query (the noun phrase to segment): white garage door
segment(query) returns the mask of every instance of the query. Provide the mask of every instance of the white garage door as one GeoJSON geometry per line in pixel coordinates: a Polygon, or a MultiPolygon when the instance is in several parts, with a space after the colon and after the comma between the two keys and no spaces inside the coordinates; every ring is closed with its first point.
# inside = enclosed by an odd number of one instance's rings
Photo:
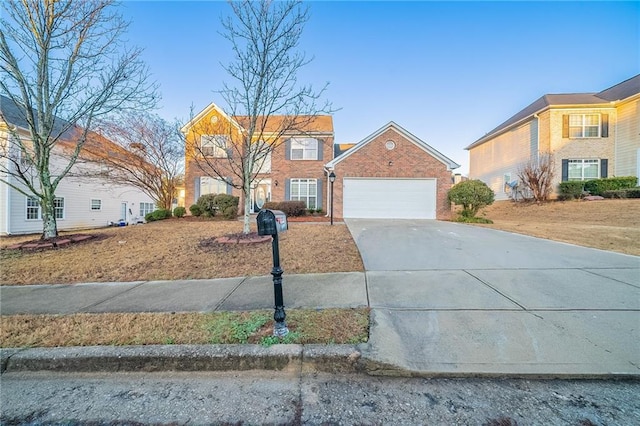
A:
{"type": "Polygon", "coordinates": [[[343,217],[348,218],[389,218],[412,219],[436,219],[436,179],[384,179],[362,178],[344,178],[343,183],[344,187],[343,196],[343,217]]]}

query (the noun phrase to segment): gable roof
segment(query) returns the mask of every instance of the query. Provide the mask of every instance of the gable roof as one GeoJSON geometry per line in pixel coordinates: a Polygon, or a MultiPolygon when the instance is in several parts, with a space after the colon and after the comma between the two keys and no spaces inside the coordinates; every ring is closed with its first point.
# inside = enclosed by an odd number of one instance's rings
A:
{"type": "Polygon", "coordinates": [[[597,93],[554,94],[548,94],[544,95],[486,134],[465,148],[467,150],[482,144],[492,138],[514,126],[519,124],[539,113],[553,106],[589,106],[593,107],[598,106],[605,106],[610,107],[612,102],[629,98],[640,93],[640,74],[602,91],[597,93]]]}
{"type": "MultiPolygon", "coordinates": [[[[139,158],[121,146],[100,134],[93,131],[88,131],[79,159],[94,159],[107,156],[127,160],[134,159],[138,160],[139,158]]],[[[13,125],[28,132],[29,127],[22,107],[16,104],[11,98],[0,95],[0,117],[9,125],[13,125]]],[[[59,137],[57,144],[62,150],[73,151],[75,147],[74,139],[79,138],[83,130],[79,125],[70,125],[69,122],[58,117],[54,117],[54,133],[59,132],[64,128],[67,128],[59,137]]]]}
{"type": "MultiPolygon", "coordinates": [[[[10,98],[0,94],[0,117],[9,125],[13,125],[24,130],[28,130],[29,128],[25,114],[23,110],[24,106],[19,105],[10,98]]],[[[57,117],[54,117],[54,127],[52,133],[56,134],[65,129],[60,136],[63,139],[71,139],[76,135],[79,130],[79,126],[72,125],[67,121],[57,117]]]]}
{"type": "MultiPolygon", "coordinates": [[[[185,133],[203,118],[214,110],[225,119],[229,121],[233,126],[242,131],[247,126],[248,116],[230,116],[213,102],[205,108],[181,128],[181,132],[185,133]]],[[[300,122],[304,123],[305,131],[313,133],[333,133],[333,125],[332,116],[328,115],[324,115],[310,116],[302,115],[297,117],[300,122]]],[[[292,117],[283,115],[269,116],[263,131],[267,133],[277,132],[284,121],[292,117]]]]}
{"type": "Polygon", "coordinates": [[[460,165],[456,163],[405,129],[394,122],[391,121],[379,129],[356,144],[341,155],[326,164],[325,167],[332,170],[338,163],[347,158],[365,146],[380,135],[388,130],[393,130],[447,166],[451,170],[460,167],[460,165]]]}

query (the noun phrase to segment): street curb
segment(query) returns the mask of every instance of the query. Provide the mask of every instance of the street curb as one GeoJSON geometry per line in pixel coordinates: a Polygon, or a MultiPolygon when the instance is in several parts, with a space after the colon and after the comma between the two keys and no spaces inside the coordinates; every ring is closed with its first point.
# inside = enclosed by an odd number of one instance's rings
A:
{"type": "Polygon", "coordinates": [[[350,373],[363,371],[360,362],[361,353],[352,345],[304,345],[289,344],[266,347],[258,345],[169,345],[147,346],[106,346],[16,349],[0,349],[1,373],[45,371],[60,372],[149,372],[172,371],[214,371],[281,370],[296,368],[306,371],[318,371],[334,373],[350,373]]]}

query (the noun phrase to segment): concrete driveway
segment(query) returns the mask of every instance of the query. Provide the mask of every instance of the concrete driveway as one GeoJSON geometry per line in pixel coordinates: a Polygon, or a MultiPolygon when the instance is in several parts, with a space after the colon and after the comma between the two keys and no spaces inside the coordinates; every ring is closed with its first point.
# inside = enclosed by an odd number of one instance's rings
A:
{"type": "Polygon", "coordinates": [[[640,375],[640,258],[461,224],[423,220],[351,220],[346,221],[364,260],[370,306],[373,310],[373,324],[366,356],[418,374],[489,374],[564,376],[640,375]]]}

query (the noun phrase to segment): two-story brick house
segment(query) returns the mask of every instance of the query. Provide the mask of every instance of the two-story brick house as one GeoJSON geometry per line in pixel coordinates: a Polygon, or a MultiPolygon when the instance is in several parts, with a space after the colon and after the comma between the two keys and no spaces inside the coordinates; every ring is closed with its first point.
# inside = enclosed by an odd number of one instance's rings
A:
{"type": "Polygon", "coordinates": [[[507,183],[516,181],[519,168],[526,162],[537,159],[540,154],[547,153],[552,155],[555,165],[554,190],[559,182],[570,180],[585,180],[615,176],[640,176],[640,74],[612,87],[597,93],[559,94],[546,94],[467,147],[470,157],[470,178],[482,180],[496,192],[496,199],[508,199],[510,190],[507,183]]]}
{"type": "MultiPolygon", "coordinates": [[[[261,136],[266,142],[256,141],[256,143],[271,143],[272,151],[255,166],[258,173],[250,192],[251,202],[251,213],[256,212],[268,201],[299,200],[304,201],[309,209],[318,209],[327,210],[326,179],[324,164],[333,157],[334,134],[332,116],[321,115],[301,120],[305,124],[301,126],[293,126],[296,130],[280,132],[282,122],[290,117],[278,116],[270,117],[261,136]]],[[[240,210],[244,205],[241,190],[233,187],[240,179],[237,172],[237,162],[232,157],[238,153],[229,146],[235,138],[237,141],[244,130],[243,125],[247,117],[230,117],[213,102],[182,128],[186,140],[185,175],[185,204],[189,206],[195,203],[201,195],[212,193],[226,193],[241,197],[240,210]],[[212,165],[223,171],[224,179],[214,173],[212,165]]]]}

